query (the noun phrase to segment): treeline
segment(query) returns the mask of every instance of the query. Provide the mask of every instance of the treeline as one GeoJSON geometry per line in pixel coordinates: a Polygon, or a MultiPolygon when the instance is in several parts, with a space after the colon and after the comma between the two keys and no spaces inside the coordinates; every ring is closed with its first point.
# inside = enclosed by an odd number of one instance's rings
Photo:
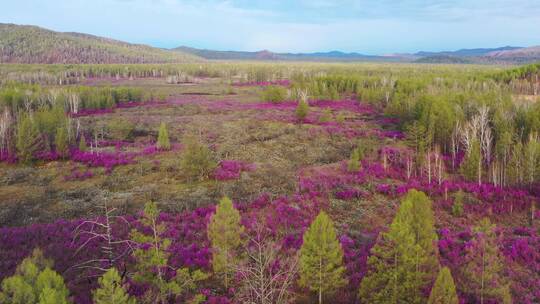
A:
{"type": "MultiPolygon", "coordinates": [[[[344,251],[332,219],[321,210],[302,235],[303,242],[297,247],[287,248],[281,239],[261,223],[244,226],[240,213],[226,196],[220,201],[206,226],[206,236],[210,243],[211,263],[210,271],[173,265],[171,259],[172,242],[155,203],[148,203],[126,239],[115,233],[120,228],[115,222],[127,224],[106,208],[103,219],[85,221],[73,232],[76,239],[83,238],[80,250],[96,245],[85,238],[101,240],[104,244],[99,256],[74,266],[74,270],[100,278],[96,289],[92,291],[93,303],[165,303],[178,302],[201,303],[207,300],[208,292],[202,292],[209,281],[215,290],[240,303],[290,303],[300,299],[321,303],[343,302],[344,288],[359,288],[355,296],[360,303],[434,303],[459,304],[458,287],[467,300],[479,303],[512,303],[510,285],[502,270],[502,256],[498,248],[495,226],[485,218],[473,230],[469,246],[460,266],[450,269],[440,265],[432,203],[424,193],[412,189],[403,199],[389,229],[380,235],[371,251],[367,264],[367,271],[359,286],[350,286],[344,259],[344,251]]],[[[54,271],[54,263],[37,248],[31,256],[23,260],[12,276],[3,279],[0,290],[0,301],[7,304],[24,303],[71,303],[73,299],[62,277],[54,271]]]]}
{"type": "MultiPolygon", "coordinates": [[[[414,174],[430,176],[437,170],[460,172],[465,178],[476,181],[480,184],[487,182],[502,186],[529,186],[540,181],[540,145],[538,135],[540,131],[540,103],[520,102],[512,84],[499,80],[494,73],[481,70],[471,70],[468,74],[458,70],[442,68],[438,70],[403,70],[393,73],[366,72],[345,74],[341,72],[330,75],[297,75],[291,87],[295,91],[305,91],[313,99],[337,99],[344,94],[355,95],[361,102],[369,102],[382,109],[388,116],[397,118],[400,128],[407,134],[407,141],[416,154],[407,162],[414,174]],[[442,163],[446,155],[450,161],[442,163]]],[[[530,71],[534,71],[538,66],[524,67],[512,72],[518,77],[530,77],[530,71]]]]}
{"type": "Polygon", "coordinates": [[[52,153],[56,153],[63,157],[67,154],[69,147],[76,144],[80,137],[80,126],[77,119],[70,118],[87,110],[110,109],[127,102],[144,102],[164,99],[165,98],[150,91],[143,92],[140,88],[118,87],[111,88],[103,87],[71,87],[63,89],[42,87],[38,85],[25,85],[12,83],[0,87],[0,159],[13,159],[17,157],[19,161],[27,163],[41,156],[45,158],[52,153]]]}
{"type": "Polygon", "coordinates": [[[275,66],[262,63],[246,63],[230,64],[226,63],[216,64],[201,63],[195,64],[132,64],[66,65],[23,65],[13,64],[0,66],[0,84],[4,82],[15,81],[30,84],[49,84],[60,85],[75,84],[95,78],[112,80],[142,78],[164,78],[168,83],[173,83],[175,78],[179,80],[200,77],[223,78],[229,82],[260,82],[280,80],[287,78],[292,70],[299,70],[300,66],[294,67],[282,65],[275,66]]]}

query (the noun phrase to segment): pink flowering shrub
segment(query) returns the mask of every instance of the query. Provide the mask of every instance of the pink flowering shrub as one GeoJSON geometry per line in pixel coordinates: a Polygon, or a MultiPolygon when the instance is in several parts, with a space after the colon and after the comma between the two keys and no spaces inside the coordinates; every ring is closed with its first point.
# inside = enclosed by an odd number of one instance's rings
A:
{"type": "Polygon", "coordinates": [[[241,161],[231,160],[222,160],[218,165],[213,174],[214,178],[218,180],[223,181],[235,179],[239,178],[242,172],[247,172],[252,171],[256,169],[254,164],[249,164],[241,161]]]}

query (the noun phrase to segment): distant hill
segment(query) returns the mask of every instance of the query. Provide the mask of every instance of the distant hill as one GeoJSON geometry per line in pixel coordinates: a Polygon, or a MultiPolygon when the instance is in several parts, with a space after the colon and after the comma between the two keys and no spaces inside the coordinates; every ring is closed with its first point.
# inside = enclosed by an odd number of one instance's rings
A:
{"type": "Polygon", "coordinates": [[[266,50],[254,52],[236,51],[222,51],[199,49],[184,46],[173,49],[179,51],[192,54],[206,59],[217,60],[269,60],[292,61],[408,61],[408,57],[404,56],[380,56],[366,55],[358,53],[348,53],[337,51],[324,52],[306,53],[276,53],[266,50]]]}
{"type": "Polygon", "coordinates": [[[165,50],[151,47],[146,45],[132,44],[111,39],[86,34],[57,32],[34,26],[7,24],[0,23],[0,63],[123,63],[175,63],[193,61],[202,61],[200,57],[182,52],[165,50]]]}
{"type": "Polygon", "coordinates": [[[492,60],[503,61],[511,61],[517,63],[528,63],[538,61],[540,61],[540,46],[532,46],[534,47],[529,47],[511,50],[507,50],[495,51],[488,53],[485,57],[492,60]]]}
{"type": "Polygon", "coordinates": [[[434,56],[430,56],[419,58],[413,62],[420,63],[445,64],[469,64],[474,63],[474,61],[465,57],[458,57],[446,55],[432,55],[434,56]]]}
{"type": "Polygon", "coordinates": [[[485,56],[493,52],[506,51],[517,50],[522,49],[522,47],[504,46],[506,47],[492,48],[484,48],[466,49],[462,49],[454,51],[431,52],[421,51],[414,54],[419,57],[429,57],[440,56],[463,57],[478,57],[485,56]]]}

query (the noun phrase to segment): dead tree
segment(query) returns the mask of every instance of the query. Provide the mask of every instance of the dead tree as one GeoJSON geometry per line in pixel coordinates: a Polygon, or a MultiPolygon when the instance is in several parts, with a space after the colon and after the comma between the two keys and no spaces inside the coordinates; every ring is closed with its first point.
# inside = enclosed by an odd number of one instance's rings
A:
{"type": "Polygon", "coordinates": [[[80,241],[84,241],[78,247],[75,253],[76,256],[89,245],[93,242],[100,242],[101,246],[100,256],[83,262],[73,266],[72,268],[85,269],[90,269],[96,271],[98,276],[102,274],[119,263],[125,257],[131,254],[134,248],[135,243],[129,239],[125,239],[114,234],[115,225],[125,225],[129,226],[129,222],[122,216],[115,215],[117,209],[109,207],[106,197],[103,204],[99,208],[102,210],[103,216],[99,218],[84,221],[75,228],[73,242],[80,241]]]}
{"type": "Polygon", "coordinates": [[[292,254],[288,254],[274,238],[264,235],[264,229],[262,226],[256,229],[256,235],[250,239],[246,246],[245,252],[248,259],[236,267],[236,272],[239,279],[240,288],[235,296],[237,301],[244,303],[262,304],[285,303],[290,303],[292,299],[291,288],[294,286],[298,269],[298,253],[292,254]]]}

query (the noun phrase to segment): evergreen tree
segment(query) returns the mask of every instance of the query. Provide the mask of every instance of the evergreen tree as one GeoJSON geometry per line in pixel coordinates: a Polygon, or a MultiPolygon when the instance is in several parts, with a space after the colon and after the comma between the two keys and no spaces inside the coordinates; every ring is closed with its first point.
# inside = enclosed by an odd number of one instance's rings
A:
{"type": "Polygon", "coordinates": [[[170,150],[171,147],[166,124],[163,121],[160,126],[158,135],[157,144],[157,148],[161,150],[170,150]]]}
{"type": "Polygon", "coordinates": [[[83,136],[82,134],[79,142],[79,150],[82,151],[82,152],[87,151],[88,148],[86,142],[84,134],[83,136]]]}
{"type": "Polygon", "coordinates": [[[474,230],[475,234],[471,242],[471,246],[467,248],[467,253],[465,259],[467,261],[464,265],[462,271],[464,280],[463,284],[465,291],[476,296],[481,304],[487,300],[502,301],[506,285],[506,281],[502,275],[503,260],[498,249],[499,240],[495,232],[495,225],[491,224],[490,219],[484,218],[474,230]]]}
{"type": "Polygon", "coordinates": [[[150,231],[149,235],[134,229],[131,233],[132,240],[139,244],[139,248],[134,250],[133,255],[136,261],[136,271],[133,278],[137,282],[149,286],[144,296],[145,300],[151,303],[159,303],[163,304],[167,303],[170,297],[179,295],[187,291],[195,288],[195,282],[205,279],[207,277],[201,271],[197,270],[192,273],[187,269],[177,269],[172,277],[164,275],[170,272],[168,261],[170,254],[168,250],[171,240],[162,236],[166,228],[164,224],[158,222],[159,212],[157,205],[153,202],[149,202],[145,206],[142,218],[139,220],[144,227],[142,231],[150,231]]]}
{"type": "Polygon", "coordinates": [[[180,163],[180,167],[183,172],[189,179],[196,180],[202,180],[210,175],[217,165],[208,147],[198,142],[194,137],[188,136],[184,141],[185,146],[180,163]]]}
{"type": "Polygon", "coordinates": [[[20,161],[24,163],[29,163],[33,160],[34,154],[38,151],[40,143],[40,134],[38,129],[36,125],[28,115],[22,115],[19,120],[17,128],[17,139],[16,143],[17,151],[17,155],[20,161]]]}
{"type": "Polygon", "coordinates": [[[344,276],[345,269],[343,265],[343,250],[337,238],[336,232],[333,222],[325,212],[321,211],[304,234],[303,237],[303,244],[300,250],[300,285],[318,293],[319,303],[322,303],[323,295],[332,294],[340,288],[348,283],[344,276]]]}
{"type": "Polygon", "coordinates": [[[471,145],[470,151],[467,151],[467,155],[465,159],[461,165],[461,172],[469,181],[473,181],[477,180],[481,184],[482,170],[482,156],[479,142],[476,139],[471,145]]]}
{"type": "Polygon", "coordinates": [[[425,303],[422,292],[432,281],[438,266],[437,256],[438,252],[435,246],[437,239],[434,226],[434,218],[431,206],[431,202],[424,193],[411,189],[402,202],[388,232],[381,235],[376,245],[372,248],[371,255],[368,260],[368,272],[361,283],[359,295],[362,303],[425,303]]]}
{"type": "Polygon", "coordinates": [[[212,265],[214,272],[223,276],[226,288],[228,286],[230,277],[233,272],[234,266],[238,261],[237,251],[242,243],[242,235],[244,231],[244,227],[240,224],[241,216],[237,209],[233,206],[232,201],[228,198],[224,196],[220,201],[216,208],[216,212],[212,217],[208,226],[208,237],[212,246],[212,265]]]}
{"type": "Polygon", "coordinates": [[[44,304],[54,303],[65,304],[69,303],[68,298],[69,292],[65,285],[62,277],[50,268],[53,262],[44,258],[42,252],[36,248],[30,257],[24,259],[20,265],[18,266],[14,275],[3,280],[1,285],[0,296],[0,303],[7,304],[31,304],[35,303],[44,304]]]}
{"type": "Polygon", "coordinates": [[[450,271],[448,267],[443,267],[439,272],[436,280],[431,292],[428,302],[428,304],[458,304],[459,302],[453,278],[450,271]]]}
{"type": "Polygon", "coordinates": [[[461,190],[460,190],[455,194],[452,208],[452,215],[459,217],[463,214],[464,205],[464,201],[465,193],[461,190]]]}
{"type": "Polygon", "coordinates": [[[301,99],[298,103],[297,107],[295,111],[296,116],[299,121],[304,121],[304,120],[307,116],[309,112],[309,105],[306,100],[301,99]]]}
{"type": "Polygon", "coordinates": [[[65,304],[69,303],[64,293],[61,291],[47,287],[42,290],[42,291],[39,296],[39,304],[65,304]]]}
{"type": "Polygon", "coordinates": [[[352,151],[350,158],[348,162],[348,171],[351,172],[357,172],[360,170],[361,166],[361,150],[357,148],[352,151]]]}
{"type": "Polygon", "coordinates": [[[64,280],[59,274],[47,267],[38,275],[35,286],[39,292],[39,303],[41,304],[48,303],[67,304],[68,300],[69,291],[65,285],[64,280]]]}
{"type": "Polygon", "coordinates": [[[93,300],[94,304],[135,304],[135,299],[131,298],[124,288],[122,280],[118,272],[115,268],[111,268],[98,280],[99,288],[93,292],[93,300]]]}
{"type": "Polygon", "coordinates": [[[69,146],[69,141],[67,131],[65,127],[66,126],[62,126],[57,128],[55,138],[55,145],[57,153],[62,157],[64,157],[67,155],[69,146]]]}

